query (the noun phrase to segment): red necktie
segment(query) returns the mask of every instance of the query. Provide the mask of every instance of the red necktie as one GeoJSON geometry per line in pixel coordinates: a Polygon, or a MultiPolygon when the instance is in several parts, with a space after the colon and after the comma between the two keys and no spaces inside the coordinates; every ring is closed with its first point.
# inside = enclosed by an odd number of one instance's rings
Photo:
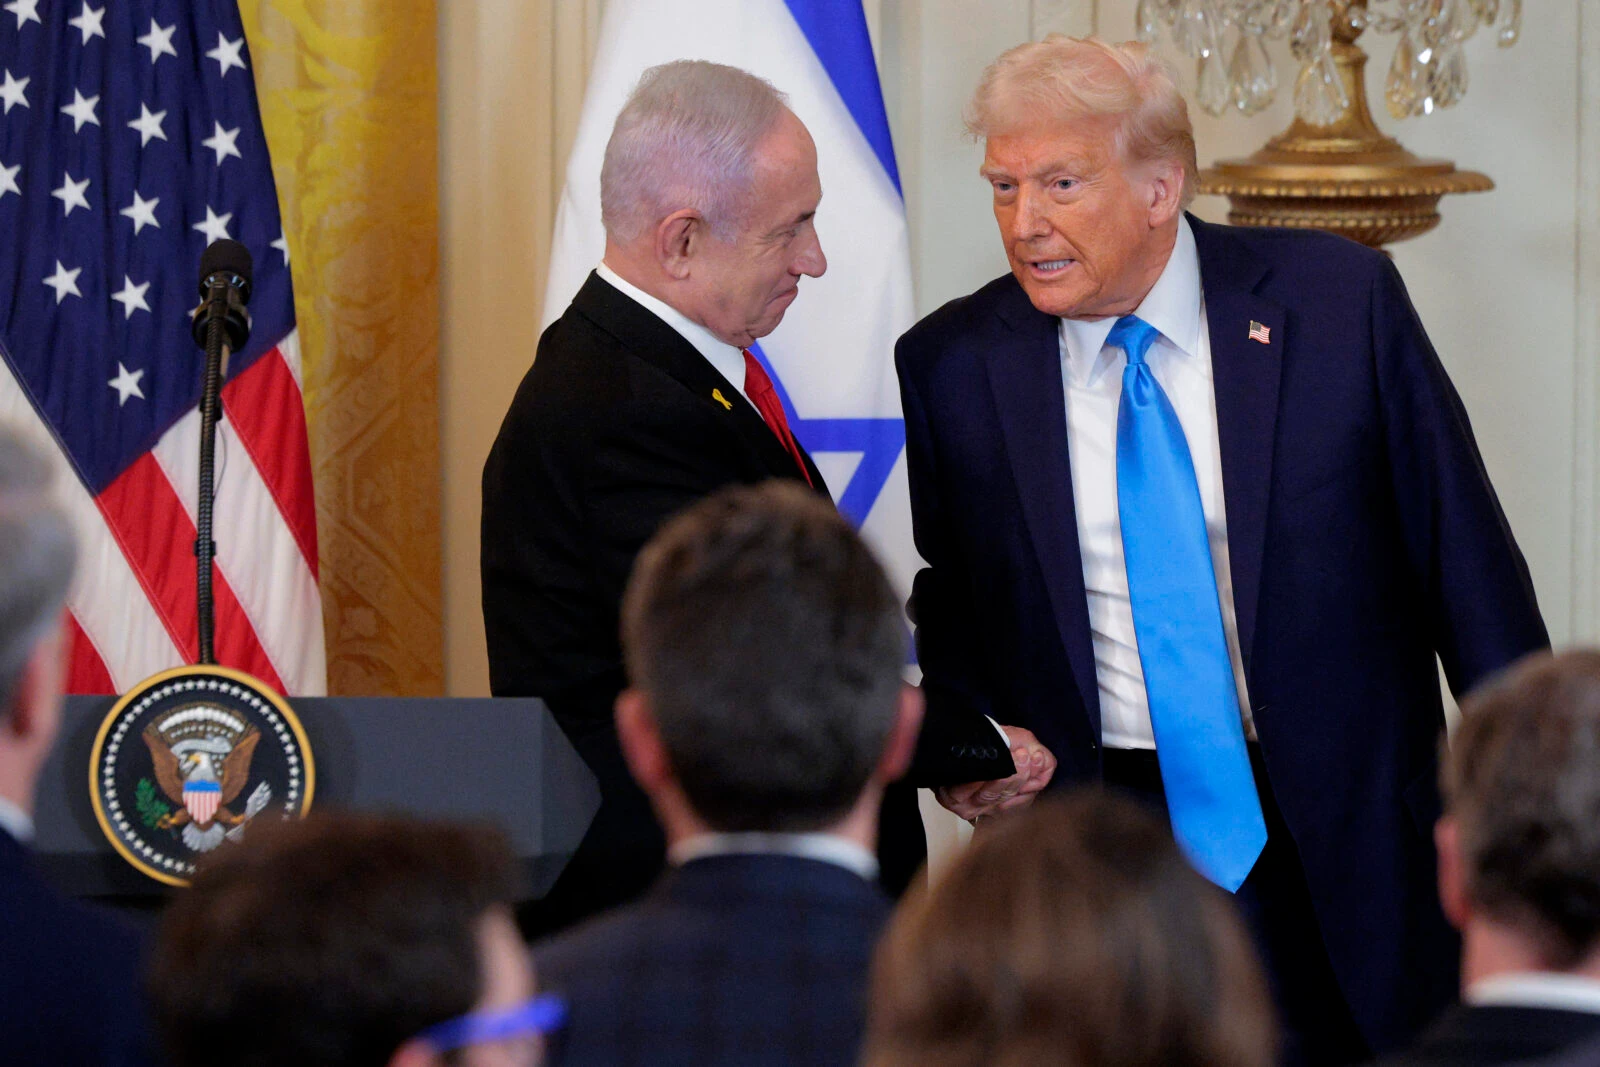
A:
{"type": "Polygon", "coordinates": [[[783,409],[770,379],[758,361],[746,348],[743,352],[746,370],[744,391],[767,425],[792,457],[808,485],[815,487],[801,452],[789,429],[783,409]]]}

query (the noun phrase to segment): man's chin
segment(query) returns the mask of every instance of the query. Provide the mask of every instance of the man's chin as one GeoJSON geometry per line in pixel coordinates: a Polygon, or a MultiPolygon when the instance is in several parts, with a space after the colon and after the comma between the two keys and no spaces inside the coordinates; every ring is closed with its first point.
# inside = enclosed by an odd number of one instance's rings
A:
{"type": "Polygon", "coordinates": [[[1075,287],[1059,283],[1046,283],[1025,274],[1018,274],[1018,280],[1034,307],[1041,312],[1056,317],[1073,317],[1084,303],[1085,295],[1075,287]]]}

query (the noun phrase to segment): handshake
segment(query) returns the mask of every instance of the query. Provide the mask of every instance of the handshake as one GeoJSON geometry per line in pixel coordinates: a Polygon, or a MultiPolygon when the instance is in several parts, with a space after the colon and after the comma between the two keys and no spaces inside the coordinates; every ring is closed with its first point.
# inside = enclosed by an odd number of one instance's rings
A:
{"type": "Polygon", "coordinates": [[[982,818],[999,814],[1027,806],[1049,784],[1057,765],[1057,759],[1028,730],[1013,726],[1003,728],[1015,766],[1015,773],[1007,778],[939,788],[934,792],[940,804],[958,816],[975,825],[982,818]]]}

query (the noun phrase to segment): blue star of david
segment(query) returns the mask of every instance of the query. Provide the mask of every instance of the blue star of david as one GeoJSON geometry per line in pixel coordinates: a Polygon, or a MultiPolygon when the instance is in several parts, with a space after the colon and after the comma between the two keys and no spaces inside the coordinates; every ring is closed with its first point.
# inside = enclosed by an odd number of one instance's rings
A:
{"type": "Polygon", "coordinates": [[[751,344],[750,350],[771,379],[792,432],[809,453],[858,452],[863,454],[849,481],[835,501],[839,510],[858,528],[865,522],[882,491],[905,445],[904,421],[900,418],[872,418],[808,419],[799,417],[782,382],[759,345],[751,344]]]}

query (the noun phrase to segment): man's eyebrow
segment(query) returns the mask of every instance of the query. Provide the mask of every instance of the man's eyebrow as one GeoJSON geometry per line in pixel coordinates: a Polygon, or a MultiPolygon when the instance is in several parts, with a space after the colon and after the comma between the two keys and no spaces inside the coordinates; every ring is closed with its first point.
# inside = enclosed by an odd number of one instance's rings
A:
{"type": "MultiPolygon", "coordinates": [[[[1077,157],[1059,157],[1036,168],[1025,176],[1037,178],[1064,172],[1075,174],[1087,173],[1093,169],[1088,159],[1077,157]]],[[[1008,168],[995,167],[985,164],[979,167],[979,175],[988,180],[999,178],[1010,178],[1014,180],[1014,176],[1008,168]]]]}

